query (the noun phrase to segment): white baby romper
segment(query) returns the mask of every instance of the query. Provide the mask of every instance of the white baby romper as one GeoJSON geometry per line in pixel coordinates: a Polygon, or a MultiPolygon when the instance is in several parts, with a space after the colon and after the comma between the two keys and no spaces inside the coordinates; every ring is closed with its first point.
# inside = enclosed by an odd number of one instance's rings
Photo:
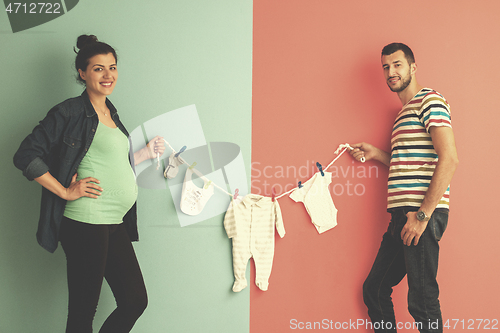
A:
{"type": "Polygon", "coordinates": [[[256,273],[256,278],[255,283],[261,290],[266,291],[268,287],[272,266],[274,254],[274,228],[276,228],[280,237],[283,238],[285,234],[284,226],[280,206],[276,200],[273,202],[271,198],[249,193],[248,195],[232,200],[226,213],[224,220],[224,227],[229,238],[232,238],[233,256],[233,268],[235,280],[232,290],[235,292],[239,292],[247,286],[247,281],[245,276],[247,264],[250,258],[254,258],[256,273]]]}
{"type": "Polygon", "coordinates": [[[337,210],[334,204],[328,187],[332,180],[331,172],[325,172],[323,177],[320,172],[314,174],[312,178],[305,182],[301,188],[297,188],[290,194],[290,198],[297,202],[303,202],[310,217],[319,234],[331,229],[337,225],[337,210]]]}

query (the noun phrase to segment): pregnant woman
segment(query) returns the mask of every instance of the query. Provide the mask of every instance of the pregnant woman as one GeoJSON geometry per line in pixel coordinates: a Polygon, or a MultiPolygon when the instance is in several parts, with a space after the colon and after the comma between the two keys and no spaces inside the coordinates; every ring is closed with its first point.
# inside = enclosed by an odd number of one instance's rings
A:
{"type": "Polygon", "coordinates": [[[53,107],[46,116],[23,141],[14,157],[14,163],[29,180],[35,180],[43,186],[41,209],[37,237],[41,246],[51,252],[55,251],[60,241],[67,259],[67,272],[69,295],[68,317],[66,333],[91,333],[103,279],[107,281],[116,299],[117,307],[100,329],[100,333],[116,333],[129,332],[147,306],[147,296],[142,274],[131,241],[138,241],[136,205],[137,189],[133,166],[164,152],[163,138],[157,136],[144,148],[132,154],[128,138],[128,132],[120,121],[116,109],[107,97],[113,92],[118,78],[116,51],[108,44],[98,41],[95,36],[81,35],[77,40],[78,51],[75,62],[78,78],[86,87],[80,96],[69,99],[53,107]]]}

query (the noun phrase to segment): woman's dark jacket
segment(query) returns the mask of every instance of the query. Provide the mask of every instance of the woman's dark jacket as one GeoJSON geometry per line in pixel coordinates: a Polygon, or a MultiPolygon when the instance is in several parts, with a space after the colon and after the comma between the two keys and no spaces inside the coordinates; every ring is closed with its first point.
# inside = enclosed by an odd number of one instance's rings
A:
{"type": "MultiPolygon", "coordinates": [[[[98,117],[89,99],[88,95],[85,90],[81,96],[69,99],[53,107],[42,121],[34,128],[33,132],[24,139],[14,157],[14,163],[16,167],[23,171],[23,175],[31,181],[49,171],[65,188],[69,187],[72,177],[77,171],[78,167],[91,144],[99,122],[98,117]]],[[[58,245],[60,225],[65,208],[66,201],[43,187],[42,189],[41,209],[37,235],[37,239],[40,245],[50,252],[54,252],[58,245]]],[[[136,202],[123,218],[124,224],[132,241],[138,241],[136,202]]],[[[106,103],[111,113],[112,118],[119,129],[129,138],[128,132],[120,121],[116,109],[107,98],[106,103]]],[[[134,166],[132,146],[130,148],[130,163],[134,166]]]]}

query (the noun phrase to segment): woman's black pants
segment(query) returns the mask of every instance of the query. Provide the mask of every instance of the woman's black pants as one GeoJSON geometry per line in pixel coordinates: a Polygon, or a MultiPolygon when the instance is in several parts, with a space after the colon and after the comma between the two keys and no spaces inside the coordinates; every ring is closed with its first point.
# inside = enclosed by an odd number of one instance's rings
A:
{"type": "Polygon", "coordinates": [[[66,333],[92,333],[92,325],[100,294],[103,278],[107,281],[115,297],[117,306],[101,327],[99,333],[125,333],[130,331],[147,306],[147,294],[141,271],[130,239],[123,224],[115,225],[98,225],[79,222],[64,217],[61,225],[60,240],[67,259],[67,273],[69,294],[68,317],[66,333]]]}

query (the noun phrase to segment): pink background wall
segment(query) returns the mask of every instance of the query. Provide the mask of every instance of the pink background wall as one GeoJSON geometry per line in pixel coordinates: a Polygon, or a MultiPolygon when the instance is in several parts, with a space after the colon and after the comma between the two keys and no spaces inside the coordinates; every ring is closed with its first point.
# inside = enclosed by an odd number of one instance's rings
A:
{"type": "MultiPolygon", "coordinates": [[[[404,42],[413,49],[418,67],[417,78],[420,84],[436,89],[447,98],[452,108],[452,119],[460,161],[451,189],[451,212],[448,228],[442,240],[439,275],[443,318],[460,320],[454,331],[461,331],[462,320],[467,329],[469,319],[499,319],[500,291],[497,281],[500,273],[498,236],[500,228],[494,209],[499,195],[494,190],[499,184],[498,167],[500,160],[496,151],[499,141],[498,129],[494,128],[500,119],[497,104],[500,50],[500,1],[411,1],[254,0],[252,192],[270,195],[271,184],[280,192],[310,178],[316,170],[313,166],[317,160],[325,166],[335,157],[334,152],[340,143],[366,141],[388,150],[392,123],[401,106],[396,94],[390,92],[384,81],[380,63],[380,52],[383,46],[394,41],[404,42]]],[[[292,330],[295,322],[349,322],[368,318],[362,299],[361,286],[370,268],[390,217],[385,210],[387,169],[375,162],[355,163],[345,154],[333,165],[338,173],[332,184],[332,196],[338,211],[338,226],[321,235],[317,233],[302,203],[296,203],[287,197],[280,199],[287,235],[276,241],[275,259],[268,292],[262,292],[251,283],[250,332],[283,332],[292,330]]],[[[395,289],[394,298],[397,321],[413,321],[406,310],[406,279],[395,289]]],[[[255,275],[252,262],[252,282],[255,275]]]]}

